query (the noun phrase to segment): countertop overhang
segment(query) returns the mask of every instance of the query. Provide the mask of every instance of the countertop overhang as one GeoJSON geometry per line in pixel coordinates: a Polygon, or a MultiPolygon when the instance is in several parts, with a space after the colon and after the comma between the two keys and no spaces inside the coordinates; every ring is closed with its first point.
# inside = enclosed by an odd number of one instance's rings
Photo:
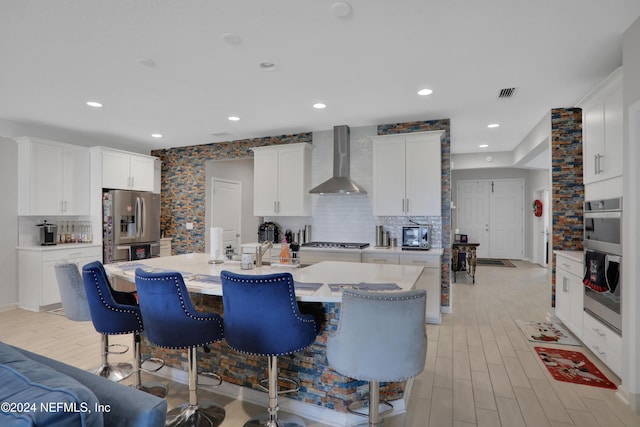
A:
{"type": "Polygon", "coordinates": [[[403,291],[413,289],[424,267],[419,266],[360,263],[331,261],[325,261],[301,268],[278,267],[265,265],[244,271],[238,263],[209,264],[210,254],[200,253],[193,253],[166,257],[145,259],[137,261],[105,264],[105,269],[109,275],[135,284],[135,267],[154,269],[160,271],[172,270],[182,273],[189,291],[209,295],[222,295],[222,285],[216,281],[222,271],[226,270],[241,274],[254,275],[270,274],[285,271],[291,273],[295,281],[303,283],[321,283],[320,289],[314,291],[296,289],[296,296],[299,301],[314,302],[341,302],[341,291],[333,292],[328,284],[386,283],[396,283],[403,291]],[[214,280],[197,280],[203,276],[214,280]]]}

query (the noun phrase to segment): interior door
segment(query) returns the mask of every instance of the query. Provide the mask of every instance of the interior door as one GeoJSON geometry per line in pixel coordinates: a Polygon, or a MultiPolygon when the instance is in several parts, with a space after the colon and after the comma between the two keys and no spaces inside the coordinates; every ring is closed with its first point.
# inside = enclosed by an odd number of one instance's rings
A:
{"type": "Polygon", "coordinates": [[[457,185],[457,227],[461,234],[467,234],[470,242],[476,242],[481,245],[477,249],[477,256],[481,258],[499,258],[522,259],[523,255],[524,227],[524,196],[523,192],[524,182],[520,179],[514,180],[493,180],[459,181],[457,185]]]}
{"type": "Polygon", "coordinates": [[[241,182],[212,177],[211,218],[212,227],[219,227],[223,229],[223,247],[231,246],[237,249],[240,249],[241,223],[241,207],[242,209],[241,197],[242,193],[241,182]]]}
{"type": "Polygon", "coordinates": [[[523,255],[523,242],[524,238],[523,215],[524,184],[522,180],[491,180],[490,205],[489,239],[490,241],[489,258],[522,259],[523,255]]]}
{"type": "Polygon", "coordinates": [[[467,234],[469,242],[480,243],[476,253],[478,257],[485,258],[489,257],[489,235],[490,213],[489,199],[490,181],[458,181],[457,186],[457,227],[461,234],[467,234]]]}

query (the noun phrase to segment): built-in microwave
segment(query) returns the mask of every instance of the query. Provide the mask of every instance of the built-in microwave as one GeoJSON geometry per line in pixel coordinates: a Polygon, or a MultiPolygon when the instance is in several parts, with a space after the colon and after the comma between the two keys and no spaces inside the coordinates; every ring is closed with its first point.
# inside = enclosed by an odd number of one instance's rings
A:
{"type": "Polygon", "coordinates": [[[415,225],[411,226],[402,226],[402,250],[426,250],[430,249],[431,235],[431,229],[430,225],[415,225]]]}

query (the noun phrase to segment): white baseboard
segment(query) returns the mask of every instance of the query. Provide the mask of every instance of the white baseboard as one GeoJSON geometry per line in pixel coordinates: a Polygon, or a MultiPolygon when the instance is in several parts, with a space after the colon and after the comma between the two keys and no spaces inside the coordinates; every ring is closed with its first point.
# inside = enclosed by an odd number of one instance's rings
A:
{"type": "MultiPolygon", "coordinates": [[[[343,413],[319,406],[284,397],[279,397],[278,406],[282,411],[324,424],[339,427],[352,426],[363,423],[364,418],[350,413],[343,413]]],[[[224,382],[218,387],[205,386],[211,379],[200,375],[198,378],[199,388],[237,400],[263,406],[266,412],[268,401],[268,394],[250,388],[224,382]]],[[[188,372],[175,368],[165,366],[154,374],[178,383],[188,384],[188,372]]],[[[391,402],[393,406],[393,412],[386,417],[392,417],[406,412],[406,399],[410,393],[414,381],[408,381],[406,385],[403,399],[395,400],[391,402]]]]}
{"type": "Polygon", "coordinates": [[[0,306],[0,312],[12,310],[18,308],[18,304],[16,303],[11,303],[13,304],[8,304],[0,306]]]}

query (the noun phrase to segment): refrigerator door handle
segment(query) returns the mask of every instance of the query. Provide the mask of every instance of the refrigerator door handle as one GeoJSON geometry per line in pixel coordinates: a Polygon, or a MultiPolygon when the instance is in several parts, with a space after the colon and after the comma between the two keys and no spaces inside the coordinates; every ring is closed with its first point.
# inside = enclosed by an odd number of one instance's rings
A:
{"type": "Polygon", "coordinates": [[[143,197],[139,197],[140,215],[139,213],[140,223],[140,227],[138,237],[142,237],[144,235],[145,229],[144,231],[145,223],[145,219],[146,211],[145,207],[144,198],[143,197]]]}
{"type": "Polygon", "coordinates": [[[140,209],[140,197],[136,196],[135,207],[135,217],[136,215],[135,222],[135,233],[136,231],[135,237],[138,238],[140,237],[141,214],[140,209]]]}

